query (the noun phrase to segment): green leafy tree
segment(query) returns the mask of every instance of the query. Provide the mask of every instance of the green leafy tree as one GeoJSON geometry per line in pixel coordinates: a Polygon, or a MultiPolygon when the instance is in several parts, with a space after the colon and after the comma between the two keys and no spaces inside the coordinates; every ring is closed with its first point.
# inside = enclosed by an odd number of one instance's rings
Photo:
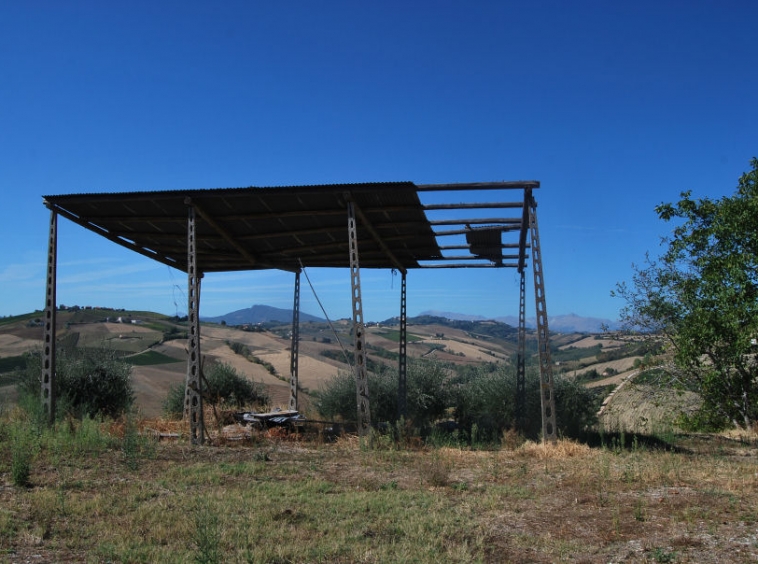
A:
{"type": "Polygon", "coordinates": [[[722,428],[730,424],[749,429],[758,422],[758,366],[754,341],[758,336],[758,158],[751,161],[752,170],[742,175],[735,194],[717,200],[692,198],[691,192],[683,192],[678,202],[658,205],[656,212],[663,221],[676,223],[664,253],[658,260],[647,259],[645,267],[636,267],[631,285],[619,284],[615,293],[626,301],[621,317],[628,327],[657,333],[666,337],[674,354],[669,373],[677,383],[700,394],[704,404],[694,420],[702,427],[722,428]]]}
{"type": "Polygon", "coordinates": [[[238,408],[266,403],[270,400],[264,391],[263,386],[247,379],[229,364],[221,362],[215,362],[210,365],[205,375],[207,382],[206,395],[211,403],[221,403],[238,408]]]}
{"type": "MultiPolygon", "coordinates": [[[[56,359],[56,389],[59,412],[68,413],[77,417],[117,417],[129,409],[134,401],[134,394],[131,381],[131,366],[122,359],[117,351],[103,348],[95,348],[59,347],[56,359]]],[[[42,360],[41,351],[36,351],[28,354],[26,366],[19,375],[19,391],[24,395],[35,398],[39,397],[42,360]]]]}
{"type": "MultiPolygon", "coordinates": [[[[511,427],[515,420],[516,372],[514,367],[486,363],[474,368],[467,368],[457,375],[448,367],[438,362],[415,359],[408,363],[407,386],[407,403],[408,419],[420,430],[428,430],[434,422],[447,417],[450,407],[454,409],[458,423],[470,435],[475,424],[480,439],[498,441],[504,430],[511,427]]],[[[555,376],[556,411],[559,434],[578,438],[585,429],[595,423],[598,404],[593,393],[578,382],[555,376]]],[[[322,386],[317,395],[317,406],[321,414],[329,419],[338,416],[353,421],[356,415],[355,381],[350,373],[343,372],[322,386]]],[[[376,373],[369,373],[369,384],[372,421],[377,422],[394,421],[397,415],[398,373],[391,369],[383,369],[376,373]]],[[[526,411],[529,416],[525,435],[535,439],[541,431],[540,382],[537,369],[529,369],[526,380],[526,411]]]]}
{"type": "MultiPolygon", "coordinates": [[[[446,408],[452,403],[448,371],[443,364],[432,361],[422,361],[411,359],[407,365],[407,406],[408,418],[418,428],[428,427],[434,421],[444,416],[446,408]]],[[[354,420],[356,416],[356,395],[355,380],[351,372],[342,372],[327,382],[315,393],[317,410],[326,418],[342,417],[346,420],[354,420]]],[[[398,375],[395,370],[379,365],[379,369],[368,374],[371,416],[374,422],[395,421],[397,414],[398,375]]]]}
{"type": "MultiPolygon", "coordinates": [[[[506,429],[514,428],[516,417],[517,375],[514,366],[498,365],[494,372],[484,368],[462,380],[456,390],[456,418],[464,430],[469,433],[475,424],[481,437],[487,440],[498,440],[506,429]]],[[[554,385],[556,408],[556,421],[559,435],[579,439],[585,430],[596,422],[596,413],[599,407],[597,397],[580,382],[555,374],[554,385]]],[[[537,366],[529,366],[525,376],[525,410],[526,418],[522,431],[525,437],[535,439],[540,435],[542,428],[540,393],[541,388],[539,372],[537,366]]]]}
{"type": "MultiPolygon", "coordinates": [[[[251,381],[241,374],[232,365],[221,362],[212,362],[204,373],[205,380],[203,390],[205,401],[212,405],[222,405],[239,409],[246,407],[266,405],[270,400],[262,384],[251,381]]],[[[184,413],[185,390],[185,383],[179,383],[170,387],[163,404],[164,415],[170,418],[180,419],[184,413]]]]}

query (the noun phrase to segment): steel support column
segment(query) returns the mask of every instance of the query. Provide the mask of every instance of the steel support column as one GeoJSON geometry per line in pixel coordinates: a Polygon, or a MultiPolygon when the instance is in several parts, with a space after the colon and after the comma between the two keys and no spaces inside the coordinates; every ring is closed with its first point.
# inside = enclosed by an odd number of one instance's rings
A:
{"type": "Polygon", "coordinates": [[[293,314],[291,334],[290,381],[290,389],[289,410],[298,410],[298,370],[299,348],[299,321],[300,299],[300,271],[298,270],[295,275],[293,314]]]}
{"type": "Polygon", "coordinates": [[[367,378],[364,326],[362,307],[357,229],[355,207],[352,201],[347,201],[348,219],[348,230],[350,262],[354,342],[354,356],[357,404],[357,412],[359,431],[361,435],[365,435],[369,430],[371,424],[370,415],[369,392],[367,378]]]}
{"type": "Polygon", "coordinates": [[[540,392],[542,415],[542,428],[543,440],[556,441],[557,437],[554,388],[549,340],[548,318],[546,308],[545,293],[536,208],[536,203],[529,193],[529,218],[535,294],[540,370],[540,392]]]}
{"type": "Polygon", "coordinates": [[[197,270],[196,221],[195,209],[188,201],[187,247],[188,254],[187,263],[188,287],[188,359],[185,394],[185,416],[189,417],[191,443],[203,445],[204,441],[204,421],[202,391],[199,308],[201,275],[197,270]]]}
{"type": "Polygon", "coordinates": [[[55,394],[56,388],[56,293],[57,267],[57,215],[56,211],[51,211],[48,246],[44,332],[43,341],[43,351],[41,381],[41,398],[46,417],[49,423],[53,423],[55,418],[56,400],[55,394]]]}
{"type": "Polygon", "coordinates": [[[523,432],[525,428],[525,374],[526,352],[526,318],[525,313],[526,309],[525,274],[525,270],[522,269],[520,273],[519,314],[518,337],[517,371],[516,390],[516,399],[515,422],[517,430],[523,432]]]}
{"type": "Polygon", "coordinates": [[[401,295],[399,325],[399,350],[398,373],[398,418],[407,418],[407,290],[406,271],[401,271],[401,295]]]}

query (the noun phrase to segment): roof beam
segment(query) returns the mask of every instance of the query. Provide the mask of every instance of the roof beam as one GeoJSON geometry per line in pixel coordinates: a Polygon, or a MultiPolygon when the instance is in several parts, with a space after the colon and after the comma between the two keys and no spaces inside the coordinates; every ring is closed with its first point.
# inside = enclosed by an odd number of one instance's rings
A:
{"type": "Polygon", "coordinates": [[[407,270],[387,246],[368,219],[354,200],[352,194],[346,191],[345,196],[346,200],[352,202],[355,213],[361,222],[362,226],[368,231],[376,242],[395,266],[397,270],[406,275],[407,270]]]}
{"type": "Polygon", "coordinates": [[[490,263],[491,264],[425,264],[419,265],[419,268],[425,269],[460,268],[517,268],[517,263],[505,263],[498,265],[490,263]]]}
{"type": "Polygon", "coordinates": [[[523,207],[523,202],[483,202],[481,203],[461,203],[439,204],[433,204],[423,205],[422,207],[425,211],[444,210],[471,209],[496,209],[519,208],[523,207]]]}
{"type": "Polygon", "coordinates": [[[458,190],[462,191],[471,190],[483,190],[539,188],[540,184],[539,181],[506,181],[502,182],[465,183],[441,184],[436,184],[416,185],[417,191],[423,192],[430,191],[453,191],[458,190]]]}
{"type": "MultiPolygon", "coordinates": [[[[444,246],[440,245],[439,248],[441,250],[461,250],[468,249],[471,247],[467,244],[465,245],[448,245],[444,246]]],[[[519,248],[518,243],[502,243],[500,247],[504,249],[507,248],[519,248]]]]}
{"type": "MultiPolygon", "coordinates": [[[[453,256],[443,257],[442,261],[443,260],[491,260],[485,257],[473,255],[460,255],[458,256],[453,256]]],[[[518,254],[512,254],[510,255],[502,255],[502,259],[509,259],[511,260],[520,258],[518,254]]]]}
{"type": "MultiPolygon", "coordinates": [[[[313,217],[314,210],[293,210],[291,211],[271,211],[259,213],[240,213],[217,215],[217,221],[246,221],[277,218],[313,217]]],[[[459,205],[463,209],[510,208],[521,207],[522,203],[509,203],[505,205],[491,204],[455,204],[450,208],[441,207],[436,208],[431,205],[428,209],[458,209],[459,205]]],[[[379,213],[413,211],[407,206],[388,206],[384,207],[368,207],[364,209],[364,213],[369,214],[379,213]]],[[[176,223],[176,218],[164,215],[144,215],[138,218],[146,223],[176,223]]],[[[116,215],[102,215],[98,217],[115,222],[126,222],[135,220],[134,216],[116,215]]],[[[343,209],[334,210],[326,209],[317,211],[319,216],[327,217],[331,216],[341,217],[345,214],[343,209]]],[[[427,210],[426,206],[421,207],[427,210]]]]}
{"type": "MultiPolygon", "coordinates": [[[[335,232],[335,226],[325,226],[298,230],[286,230],[271,232],[262,232],[236,237],[236,241],[246,241],[263,240],[278,237],[294,237],[335,232]]],[[[129,239],[142,236],[152,238],[155,240],[168,240],[175,239],[180,236],[177,234],[161,232],[118,232],[118,234],[129,239]]],[[[400,223],[384,223],[373,226],[373,230],[387,228],[417,228],[414,233],[418,233],[419,224],[412,222],[404,222],[400,223]]],[[[214,241],[212,237],[204,236],[203,240],[214,241]]],[[[224,239],[219,232],[217,240],[224,239]]],[[[398,241],[404,238],[398,235],[398,241]]]]}
{"type": "MultiPolygon", "coordinates": [[[[442,236],[460,235],[464,235],[470,230],[462,229],[458,229],[454,230],[450,230],[434,232],[437,237],[442,236]]],[[[518,230],[521,226],[520,220],[518,225],[516,224],[505,226],[499,227],[500,230],[504,232],[518,230]]]]}
{"type": "Polygon", "coordinates": [[[192,206],[195,210],[203,219],[210,226],[228,243],[239,252],[240,255],[244,258],[252,265],[258,267],[258,260],[243,247],[239,244],[232,234],[222,226],[196,202],[187,196],[184,201],[188,206],[192,206]]]}
{"type": "MultiPolygon", "coordinates": [[[[209,225],[230,245],[244,258],[253,266],[257,268],[279,268],[262,263],[241,245],[233,235],[225,228],[221,225],[196,202],[187,196],[184,201],[188,206],[192,206],[205,222],[209,225]]],[[[285,270],[292,270],[290,269],[282,269],[285,270]]]]}
{"type": "Polygon", "coordinates": [[[443,225],[452,225],[475,224],[479,225],[484,224],[501,224],[508,225],[521,224],[522,220],[521,218],[463,218],[459,219],[458,218],[450,220],[430,220],[429,224],[434,226],[443,225]]]}

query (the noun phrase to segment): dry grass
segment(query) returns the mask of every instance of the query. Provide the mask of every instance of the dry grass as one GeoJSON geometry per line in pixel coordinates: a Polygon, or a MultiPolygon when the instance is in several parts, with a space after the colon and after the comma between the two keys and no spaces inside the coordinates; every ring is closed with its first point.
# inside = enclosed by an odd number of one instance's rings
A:
{"type": "Polygon", "coordinates": [[[520,446],[515,452],[515,455],[526,458],[535,458],[541,460],[549,459],[556,460],[579,457],[590,457],[597,453],[586,445],[568,440],[559,440],[554,443],[544,442],[537,443],[529,441],[520,446]]]}
{"type": "Polygon", "coordinates": [[[38,441],[28,488],[15,487],[9,478],[9,431],[23,419],[16,411],[0,419],[0,562],[185,562],[195,560],[234,562],[705,562],[754,562],[758,557],[758,475],[755,470],[758,448],[756,437],[683,437],[679,451],[649,450],[636,444],[596,450],[570,440],[549,445],[528,442],[509,450],[416,447],[402,450],[378,438],[373,449],[355,436],[325,444],[317,435],[293,437],[280,431],[261,433],[223,427],[209,446],[192,447],[181,439],[155,440],[157,436],[185,432],[183,424],[153,419],[136,422],[142,438],[130,460],[125,444],[130,434],[128,421],[103,424],[99,440],[90,425],[63,425],[55,439],[46,431],[38,441]]]}

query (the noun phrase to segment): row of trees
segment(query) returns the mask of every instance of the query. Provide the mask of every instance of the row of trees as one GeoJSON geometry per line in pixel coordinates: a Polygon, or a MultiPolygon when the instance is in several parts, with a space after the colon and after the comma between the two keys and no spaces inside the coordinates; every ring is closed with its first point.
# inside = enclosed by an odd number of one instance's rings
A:
{"type": "MultiPolygon", "coordinates": [[[[454,417],[465,436],[477,435],[479,439],[498,441],[505,429],[512,428],[516,417],[516,381],[514,368],[488,363],[459,372],[440,362],[425,360],[411,360],[408,365],[407,405],[409,422],[421,432],[429,432],[436,422],[454,417]]],[[[116,351],[102,348],[79,348],[59,347],[56,364],[58,416],[69,415],[79,418],[118,417],[131,409],[134,401],[130,365],[116,351]]],[[[210,403],[238,408],[266,405],[269,399],[262,386],[248,380],[228,364],[213,361],[204,370],[205,396],[210,403]]],[[[556,397],[559,430],[566,436],[577,436],[595,421],[596,397],[580,384],[557,377],[556,382],[556,397]]],[[[317,393],[316,407],[324,417],[351,420],[355,419],[355,383],[351,374],[342,372],[317,393]]],[[[372,399],[372,416],[375,421],[394,421],[397,416],[397,372],[377,363],[377,370],[368,376],[372,399]]],[[[535,371],[530,370],[527,377],[526,400],[527,425],[524,434],[536,438],[541,430],[539,388],[539,379],[535,371]]],[[[20,392],[32,401],[40,395],[41,354],[28,354],[27,366],[21,370],[20,392]]],[[[171,387],[164,404],[165,415],[181,418],[184,408],[184,384],[171,387]]]]}
{"type": "MultiPolygon", "coordinates": [[[[516,374],[515,367],[489,363],[458,373],[443,363],[427,360],[410,360],[407,367],[407,404],[408,420],[423,434],[429,433],[436,421],[453,419],[459,429],[469,437],[475,435],[482,440],[499,441],[505,430],[513,429],[516,421],[516,374]]],[[[598,399],[590,390],[574,381],[557,376],[555,380],[556,413],[559,434],[569,437],[578,437],[597,420],[598,399]]],[[[316,407],[321,414],[329,418],[340,417],[350,420],[355,418],[356,401],[355,382],[351,372],[341,372],[338,376],[325,384],[317,393],[316,407]]],[[[397,417],[397,370],[383,368],[369,374],[369,387],[371,395],[371,413],[373,421],[394,421],[397,417]]],[[[527,370],[525,411],[527,416],[523,433],[526,437],[537,438],[541,431],[540,382],[536,368],[527,370]]]]}
{"type": "Polygon", "coordinates": [[[758,318],[758,158],[750,160],[752,169],[741,176],[735,194],[717,200],[693,198],[691,192],[682,193],[679,202],[661,204],[655,210],[661,220],[675,224],[671,236],[664,241],[665,252],[658,258],[648,257],[642,267],[635,267],[631,284],[619,284],[614,294],[626,301],[621,316],[628,329],[648,334],[663,335],[670,349],[672,361],[666,368],[672,384],[697,392],[703,399],[702,409],[688,422],[694,427],[709,430],[734,425],[748,430],[758,424],[758,364],[757,360],[758,318]]]}
{"type": "MultiPolygon", "coordinates": [[[[516,415],[516,382],[513,368],[489,363],[459,373],[436,361],[415,360],[408,363],[408,387],[407,400],[409,421],[422,432],[428,432],[436,422],[454,416],[461,430],[469,437],[476,433],[479,439],[498,441],[505,429],[512,428],[516,415]]],[[[118,417],[131,409],[135,398],[131,383],[131,366],[114,350],[62,347],[57,354],[57,391],[59,416],[66,414],[79,418],[118,417]]],[[[226,363],[211,363],[205,372],[206,395],[210,403],[227,405],[236,408],[265,404],[270,400],[261,385],[251,382],[226,363]]],[[[556,382],[556,397],[559,430],[566,436],[577,436],[595,421],[596,399],[587,389],[574,382],[557,377],[556,382]]],[[[353,420],[355,416],[355,385],[352,375],[342,372],[317,393],[316,407],[324,417],[353,420]]],[[[395,421],[397,414],[397,372],[380,365],[380,369],[369,376],[372,399],[372,414],[375,421],[395,421]]],[[[528,372],[526,391],[527,426],[524,430],[526,436],[537,437],[541,428],[539,390],[539,378],[533,370],[528,372]]],[[[38,398],[40,388],[41,358],[40,354],[30,354],[20,380],[20,391],[28,398],[38,398]]],[[[182,417],[184,405],[184,384],[171,387],[164,405],[166,416],[182,417]]]]}
{"type": "MultiPolygon", "coordinates": [[[[131,380],[131,365],[121,357],[119,352],[105,348],[59,347],[56,360],[56,391],[58,416],[68,415],[78,418],[98,418],[105,417],[116,418],[132,409],[135,396],[131,380]]],[[[205,395],[210,404],[223,404],[238,408],[269,403],[269,398],[262,385],[250,381],[240,374],[229,364],[215,362],[210,364],[205,372],[205,395]]],[[[33,400],[40,396],[41,353],[28,353],[26,366],[20,370],[19,391],[26,398],[33,400]]],[[[183,413],[185,388],[184,384],[178,384],[170,389],[164,404],[166,414],[173,417],[181,417],[183,413]]]]}

